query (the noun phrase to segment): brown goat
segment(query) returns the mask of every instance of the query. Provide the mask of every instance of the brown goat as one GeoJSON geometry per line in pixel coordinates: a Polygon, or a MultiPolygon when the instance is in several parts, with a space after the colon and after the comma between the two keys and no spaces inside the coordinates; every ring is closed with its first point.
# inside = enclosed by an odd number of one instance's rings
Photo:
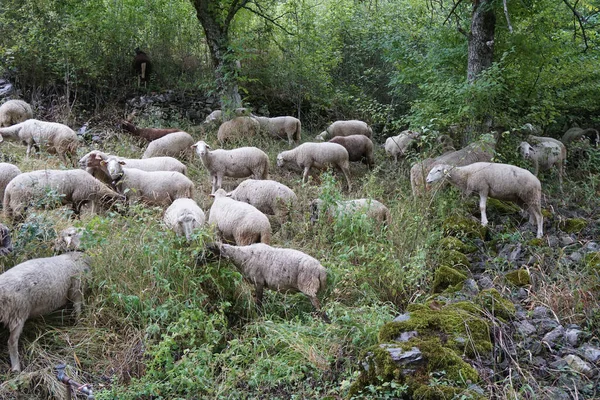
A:
{"type": "Polygon", "coordinates": [[[181,131],[181,129],[175,128],[139,128],[135,126],[130,122],[123,120],[121,124],[122,129],[126,130],[134,136],[140,137],[148,141],[152,141],[160,138],[170,133],[177,132],[181,131]]]}
{"type": "Polygon", "coordinates": [[[136,47],[135,52],[136,54],[133,61],[133,67],[138,77],[138,88],[143,81],[145,88],[149,79],[152,69],[152,64],[147,54],[136,47]]]}

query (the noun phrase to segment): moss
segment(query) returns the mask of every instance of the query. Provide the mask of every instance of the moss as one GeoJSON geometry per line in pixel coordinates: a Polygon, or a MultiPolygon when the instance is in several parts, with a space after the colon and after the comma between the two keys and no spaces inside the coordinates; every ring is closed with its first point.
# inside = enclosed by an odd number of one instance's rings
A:
{"type": "Polygon", "coordinates": [[[545,239],[541,238],[534,238],[536,239],[532,239],[527,242],[527,245],[535,247],[542,247],[547,245],[547,241],[545,239]]]}
{"type": "Polygon", "coordinates": [[[503,215],[509,215],[519,213],[521,209],[520,207],[513,203],[490,198],[488,198],[486,207],[489,213],[503,215]]]}
{"type": "Polygon", "coordinates": [[[482,317],[481,310],[474,307],[468,308],[459,303],[445,305],[436,303],[435,307],[431,304],[412,305],[407,309],[410,315],[408,320],[400,322],[391,322],[383,326],[379,332],[379,342],[392,342],[404,332],[413,331],[418,331],[419,337],[435,337],[442,338],[445,346],[455,351],[459,354],[466,354],[472,358],[476,355],[490,352],[492,348],[490,337],[490,330],[488,324],[482,317]]]}
{"type": "Polygon", "coordinates": [[[489,399],[487,397],[483,396],[471,390],[459,387],[449,386],[445,383],[432,386],[433,385],[422,385],[413,391],[412,398],[416,400],[437,400],[460,399],[483,400],[489,399]]]}
{"type": "Polygon", "coordinates": [[[593,273],[600,274],[600,252],[591,252],[587,254],[586,254],[584,258],[584,264],[586,268],[589,273],[593,273]]]}
{"type": "Polygon", "coordinates": [[[475,238],[484,239],[487,232],[487,228],[482,226],[479,222],[467,217],[455,215],[447,218],[443,223],[442,228],[445,236],[454,236],[460,238],[469,238],[473,239],[475,238]]]}
{"type": "Polygon", "coordinates": [[[495,317],[508,320],[514,317],[516,311],[514,304],[510,300],[503,298],[501,294],[494,288],[482,290],[477,296],[476,299],[480,305],[492,313],[495,317]]]}
{"type": "Polygon", "coordinates": [[[571,219],[566,219],[559,222],[558,228],[564,232],[569,233],[579,233],[588,225],[588,221],[584,219],[580,218],[573,218],[571,219]]]}
{"type": "Polygon", "coordinates": [[[457,238],[452,236],[448,236],[440,239],[439,245],[442,249],[447,250],[451,250],[460,252],[464,254],[474,253],[477,249],[474,245],[464,243],[464,242],[457,238]]]}
{"type": "Polygon", "coordinates": [[[552,218],[554,214],[549,210],[547,209],[542,209],[541,212],[544,219],[548,219],[548,220],[552,218]]]}
{"type": "Polygon", "coordinates": [[[466,255],[458,251],[454,250],[443,250],[439,257],[439,262],[440,266],[446,266],[451,268],[460,270],[465,272],[469,272],[470,267],[470,263],[466,255]]]}
{"type": "Polygon", "coordinates": [[[529,272],[525,269],[517,269],[519,270],[512,271],[505,274],[505,278],[511,283],[516,286],[523,286],[530,285],[531,281],[529,272]]]}
{"type": "Polygon", "coordinates": [[[449,288],[452,291],[457,291],[461,289],[463,283],[467,278],[467,276],[453,268],[443,265],[436,270],[435,275],[434,281],[432,287],[433,293],[440,293],[444,291],[449,288]]]}

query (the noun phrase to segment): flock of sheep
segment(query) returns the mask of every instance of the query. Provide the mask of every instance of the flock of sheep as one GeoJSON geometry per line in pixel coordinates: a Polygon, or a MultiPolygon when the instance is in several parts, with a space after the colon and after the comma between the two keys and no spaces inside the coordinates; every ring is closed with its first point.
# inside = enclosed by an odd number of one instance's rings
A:
{"type": "MultiPolygon", "coordinates": [[[[177,234],[191,241],[195,231],[207,224],[215,228],[220,241],[208,246],[203,259],[219,256],[229,259],[255,288],[257,304],[261,302],[264,287],[282,292],[299,291],[306,295],[324,320],[328,320],[316,296],[326,285],[327,271],[318,260],[296,249],[270,247],[272,229],[268,215],[273,215],[283,224],[297,205],[297,197],[293,190],[280,182],[269,180],[269,157],[257,147],[243,147],[230,150],[213,149],[203,140],[195,142],[189,133],[171,129],[138,128],[126,121],[122,127],[133,135],[149,141],[141,159],[129,159],[94,150],[78,159],[79,169],[41,170],[22,173],[17,166],[0,162],[0,193],[5,217],[12,223],[18,222],[50,192],[56,193],[61,205],[70,205],[77,214],[85,207],[94,212],[110,207],[116,202],[139,202],[164,207],[164,224],[177,234]],[[207,219],[203,210],[193,199],[195,185],[187,176],[185,161],[189,161],[195,152],[211,178],[211,195],[214,199],[207,219]],[[222,189],[223,178],[247,178],[231,192],[222,189]]],[[[9,349],[12,370],[20,371],[17,343],[25,321],[30,317],[50,312],[70,302],[74,302],[76,314],[81,310],[82,275],[90,275],[89,258],[77,250],[81,231],[71,228],[61,233],[57,247],[71,252],[59,256],[30,260],[11,268],[0,276],[0,320],[10,330],[9,349]]],[[[276,166],[302,171],[304,183],[312,171],[334,167],[343,173],[349,191],[351,187],[349,162],[364,162],[369,168],[374,166],[372,129],[363,121],[336,121],[316,137],[316,141],[300,144],[301,122],[293,117],[255,117],[240,110],[233,119],[221,123],[221,111],[216,111],[207,116],[206,124],[219,123],[217,138],[222,143],[235,139],[243,139],[263,132],[298,146],[278,154],[276,166]]],[[[481,224],[487,225],[486,202],[488,197],[513,201],[529,212],[531,222],[537,226],[537,237],[542,237],[541,184],[534,174],[516,166],[491,162],[495,145],[495,139],[486,137],[459,150],[454,150],[446,137],[439,140],[447,151],[437,158],[423,160],[412,167],[410,176],[413,195],[421,196],[426,186],[445,179],[465,191],[480,194],[481,224]]],[[[0,140],[13,140],[27,145],[27,154],[44,149],[57,155],[65,166],[75,167],[79,141],[76,134],[66,125],[35,120],[30,105],[20,100],[9,100],[0,107],[0,140]]],[[[338,202],[326,208],[322,200],[313,201],[310,206],[311,220],[317,220],[321,213],[329,218],[362,212],[379,224],[390,223],[390,210],[376,199],[353,199],[338,202]]],[[[522,155],[534,161],[535,170],[557,166],[562,180],[567,148],[558,140],[530,135],[528,141],[520,144],[522,155]]],[[[419,136],[418,132],[406,131],[385,141],[385,151],[397,161],[419,136]]],[[[1,255],[12,249],[8,230],[0,224],[2,239],[1,255]]]]}

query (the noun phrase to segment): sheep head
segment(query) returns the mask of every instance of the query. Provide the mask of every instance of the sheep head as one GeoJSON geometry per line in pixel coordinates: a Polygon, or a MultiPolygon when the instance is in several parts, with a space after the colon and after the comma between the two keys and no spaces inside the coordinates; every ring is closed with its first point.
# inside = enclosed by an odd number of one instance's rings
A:
{"type": "Polygon", "coordinates": [[[529,143],[525,142],[521,142],[519,146],[519,150],[521,154],[524,158],[530,158],[533,150],[532,146],[529,143]]]}
{"type": "Polygon", "coordinates": [[[211,148],[206,142],[202,141],[198,141],[198,142],[192,145],[191,148],[195,149],[195,152],[201,157],[202,157],[208,154],[208,153],[211,148]]]}
{"type": "Polygon", "coordinates": [[[192,239],[193,231],[201,227],[201,224],[193,214],[184,214],[178,217],[177,222],[185,236],[187,241],[189,241],[192,239]]]}
{"type": "Polygon", "coordinates": [[[426,179],[426,183],[429,184],[436,182],[445,178],[449,176],[451,168],[453,168],[449,165],[440,165],[431,169],[431,170],[428,174],[426,179]]]}

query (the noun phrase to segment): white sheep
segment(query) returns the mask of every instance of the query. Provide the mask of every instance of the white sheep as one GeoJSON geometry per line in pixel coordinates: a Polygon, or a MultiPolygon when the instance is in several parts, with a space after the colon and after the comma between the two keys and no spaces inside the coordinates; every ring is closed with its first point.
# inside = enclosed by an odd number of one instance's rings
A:
{"type": "Polygon", "coordinates": [[[386,139],[384,147],[387,154],[394,158],[396,164],[399,156],[404,156],[406,151],[410,145],[414,140],[420,136],[420,133],[415,131],[405,130],[398,135],[390,137],[386,139]]]}
{"type": "Polygon", "coordinates": [[[72,251],[76,251],[80,250],[81,242],[85,229],[71,226],[60,231],[56,239],[55,238],[54,251],[57,253],[62,253],[72,251]]]}
{"type": "Polygon", "coordinates": [[[255,116],[254,118],[259,122],[261,130],[276,138],[287,139],[290,146],[294,143],[299,143],[301,136],[301,124],[300,120],[294,117],[288,116],[272,117],[274,118],[255,116]]]}
{"type": "Polygon", "coordinates": [[[591,139],[596,146],[600,145],[600,136],[599,132],[595,129],[591,128],[585,129],[574,127],[566,131],[561,140],[565,145],[569,145],[572,142],[580,138],[585,136],[591,139]]]}
{"type": "Polygon", "coordinates": [[[29,157],[33,148],[37,151],[43,146],[49,154],[57,154],[63,164],[68,165],[67,158],[70,159],[71,165],[75,165],[75,157],[79,143],[77,135],[72,129],[65,125],[58,123],[42,121],[34,119],[29,119],[25,121],[9,127],[0,128],[0,135],[5,139],[13,141],[21,142],[27,145],[27,157],[29,157]]]}
{"type": "Polygon", "coordinates": [[[205,222],[205,214],[195,201],[189,198],[178,198],[166,209],[163,220],[167,227],[175,232],[176,235],[185,237],[187,241],[191,240],[193,232],[203,226],[205,222]]]}
{"type": "Polygon", "coordinates": [[[316,136],[316,140],[321,141],[328,140],[336,136],[364,135],[371,138],[373,133],[371,127],[369,127],[367,123],[357,120],[349,120],[345,121],[336,121],[330,125],[327,129],[316,136]]]}
{"type": "Polygon", "coordinates": [[[9,163],[0,163],[0,199],[4,199],[4,192],[6,187],[11,180],[22,172],[20,170],[17,166],[9,163]]]}
{"type": "Polygon", "coordinates": [[[236,189],[228,193],[227,196],[235,200],[250,204],[265,214],[270,215],[275,215],[283,223],[297,202],[297,197],[293,190],[281,183],[271,180],[261,180],[247,179],[239,184],[236,189]]]}
{"type": "MultiPolygon", "coordinates": [[[[154,157],[143,159],[135,159],[125,158],[117,156],[112,156],[125,163],[124,168],[134,168],[148,172],[157,171],[172,171],[181,173],[187,175],[187,167],[180,161],[172,157],[154,157]]],[[[97,150],[93,150],[82,157],[79,161],[80,168],[84,169],[93,176],[105,183],[110,185],[112,181],[108,175],[106,169],[100,165],[101,161],[107,161],[111,155],[97,150]]]]}
{"type": "Polygon", "coordinates": [[[190,134],[182,131],[183,132],[175,132],[166,135],[149,143],[142,157],[144,159],[153,157],[166,156],[178,158],[182,157],[189,159],[191,154],[190,146],[194,143],[194,140],[190,134]]]}
{"type": "Polygon", "coordinates": [[[455,167],[447,164],[435,166],[429,173],[427,177],[427,183],[432,183],[446,178],[454,185],[461,189],[465,194],[478,193],[480,197],[481,224],[486,227],[488,223],[486,212],[486,205],[488,196],[499,200],[512,201],[530,213],[530,222],[537,224],[537,238],[541,238],[543,234],[543,217],[541,211],[541,182],[531,172],[513,165],[487,162],[478,162],[462,167],[455,167]]]}
{"type": "Polygon", "coordinates": [[[82,206],[89,202],[95,210],[96,205],[109,206],[118,200],[122,200],[123,196],[115,192],[83,170],[39,170],[30,172],[22,173],[10,181],[5,190],[3,202],[4,211],[7,218],[20,218],[29,207],[48,207],[71,204],[75,214],[79,214],[82,206]],[[56,196],[55,201],[44,203],[40,202],[50,194],[56,196]]]}
{"type": "Polygon", "coordinates": [[[307,182],[311,168],[324,169],[330,166],[340,169],[343,173],[346,179],[348,191],[352,190],[349,175],[349,157],[348,152],[342,145],[327,142],[323,143],[317,143],[309,142],[302,144],[291,150],[279,153],[277,157],[277,163],[278,167],[282,167],[287,166],[292,168],[296,167],[303,170],[303,182],[307,182]]]}
{"type": "Polygon", "coordinates": [[[255,136],[260,132],[260,124],[255,118],[248,116],[240,116],[224,122],[220,126],[217,133],[217,138],[220,143],[223,143],[230,140],[243,139],[255,136]]]}
{"type": "Polygon", "coordinates": [[[192,146],[201,160],[211,177],[212,187],[211,193],[213,193],[222,186],[222,181],[223,177],[243,178],[251,176],[255,179],[267,179],[268,175],[269,165],[268,155],[263,151],[255,147],[244,147],[230,150],[218,149],[210,151],[211,147],[203,141],[199,141],[192,146]]]}
{"type": "Polygon", "coordinates": [[[18,342],[26,320],[32,317],[44,315],[56,310],[71,302],[77,317],[81,314],[83,299],[84,279],[90,275],[90,259],[80,252],[72,252],[53,257],[32,259],[17,265],[0,275],[0,320],[8,329],[10,333],[8,344],[12,370],[18,373],[21,369],[18,350],[18,342]]]}
{"type": "Polygon", "coordinates": [[[521,142],[519,146],[521,155],[526,159],[531,159],[534,166],[534,175],[538,176],[540,165],[543,171],[549,169],[553,166],[556,166],[558,170],[559,181],[562,186],[565,165],[566,161],[566,146],[554,138],[553,140],[539,140],[537,144],[532,145],[527,142],[521,142]]]}
{"type": "Polygon", "coordinates": [[[349,161],[353,162],[357,161],[362,162],[370,168],[374,166],[373,144],[370,138],[363,135],[351,135],[349,136],[337,136],[329,140],[330,143],[334,143],[342,145],[348,152],[349,156],[349,161]]]}
{"type": "Polygon", "coordinates": [[[33,112],[31,106],[26,102],[22,100],[8,100],[0,106],[0,127],[7,127],[24,121],[33,118],[33,112]]]}
{"type": "Polygon", "coordinates": [[[323,210],[324,206],[324,201],[320,199],[313,200],[310,204],[310,215],[311,222],[315,223],[318,219],[321,213],[325,212],[330,217],[343,217],[364,214],[369,218],[375,221],[379,224],[389,224],[391,221],[391,215],[389,209],[382,203],[374,199],[363,198],[359,199],[338,201],[334,204],[327,208],[327,210],[323,210]]]}
{"type": "Polygon", "coordinates": [[[214,200],[210,210],[208,224],[215,226],[220,236],[226,240],[231,241],[239,245],[247,245],[259,242],[269,244],[271,237],[271,226],[269,220],[263,213],[253,206],[249,204],[229,198],[223,189],[218,189],[215,193],[210,195],[214,200]]]}
{"type": "Polygon", "coordinates": [[[220,110],[214,110],[207,116],[204,122],[204,124],[210,125],[215,124],[216,124],[220,125],[222,121],[222,111],[220,110]]]}
{"type": "Polygon", "coordinates": [[[127,162],[121,161],[115,157],[110,156],[107,160],[100,163],[104,167],[107,174],[112,181],[112,185],[116,191],[125,195],[128,199],[133,200],[139,199],[150,205],[158,205],[169,206],[175,199],[182,198],[191,198],[193,194],[194,185],[192,181],[184,175],[178,172],[170,171],[153,171],[149,172],[133,168],[124,168],[127,162]]]}
{"type": "Polygon", "coordinates": [[[301,292],[309,298],[314,308],[320,313],[325,322],[329,322],[327,315],[322,311],[317,295],[326,288],[327,280],[327,271],[318,260],[300,251],[287,248],[277,248],[261,243],[244,246],[233,246],[225,244],[211,244],[207,246],[209,251],[215,255],[219,255],[231,261],[247,281],[255,286],[255,297],[257,305],[261,307],[264,288],[274,290],[282,293],[295,292],[301,292]]]}

